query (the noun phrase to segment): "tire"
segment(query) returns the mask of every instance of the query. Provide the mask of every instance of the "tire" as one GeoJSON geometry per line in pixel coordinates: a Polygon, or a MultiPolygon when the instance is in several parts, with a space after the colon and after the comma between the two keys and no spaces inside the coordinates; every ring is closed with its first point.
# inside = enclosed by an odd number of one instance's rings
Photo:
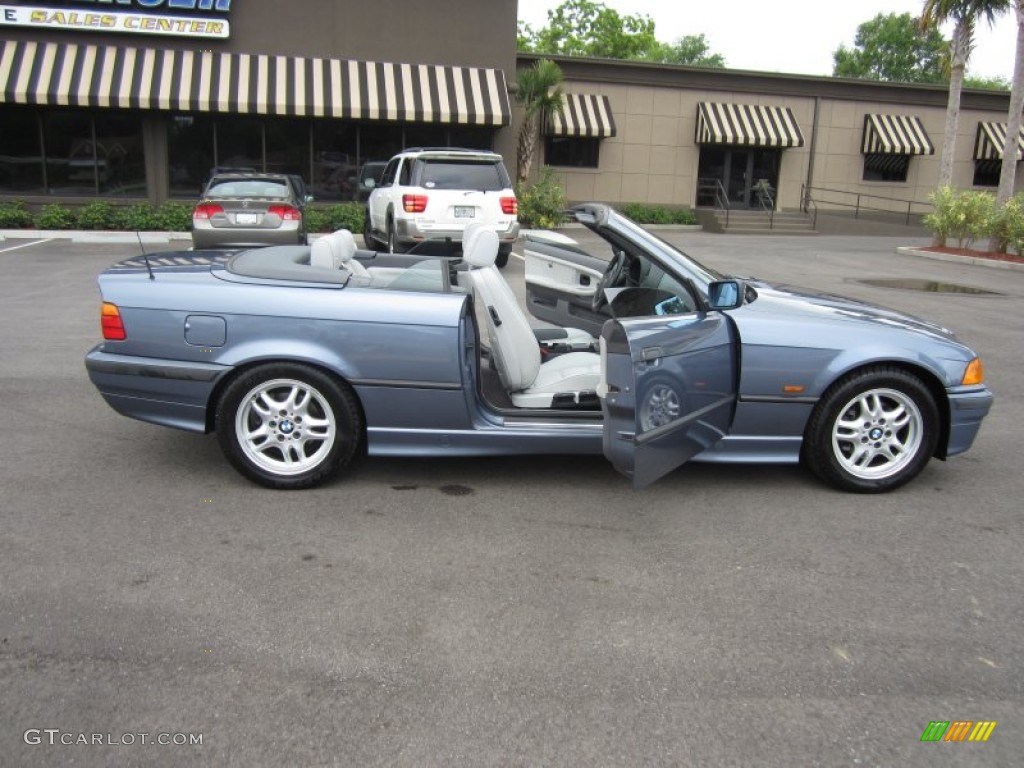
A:
{"type": "Polygon", "coordinates": [[[901,369],[883,366],[876,366],[849,374],[828,389],[813,413],[806,430],[802,457],[805,463],[820,479],[842,490],[861,493],[876,493],[892,490],[906,483],[920,473],[934,453],[938,437],[939,415],[934,397],[919,377],[901,369]]]}
{"type": "Polygon", "coordinates": [[[508,244],[506,245],[501,245],[499,248],[495,263],[498,268],[503,268],[507,265],[512,249],[512,244],[508,244]]]}
{"type": "Polygon", "coordinates": [[[400,253],[397,241],[397,234],[395,229],[394,220],[389,216],[387,223],[387,232],[386,251],[391,254],[400,253]]]}
{"type": "Polygon", "coordinates": [[[364,223],[363,231],[362,235],[366,248],[370,250],[376,251],[378,247],[378,241],[374,235],[371,220],[369,215],[369,211],[367,211],[364,223]]]}
{"type": "Polygon", "coordinates": [[[364,424],[356,396],[346,385],[317,369],[303,364],[269,363],[250,369],[231,382],[220,397],[216,412],[217,436],[225,456],[240,473],[259,484],[275,489],[288,490],[314,487],[333,477],[351,462],[362,439],[364,424]]]}

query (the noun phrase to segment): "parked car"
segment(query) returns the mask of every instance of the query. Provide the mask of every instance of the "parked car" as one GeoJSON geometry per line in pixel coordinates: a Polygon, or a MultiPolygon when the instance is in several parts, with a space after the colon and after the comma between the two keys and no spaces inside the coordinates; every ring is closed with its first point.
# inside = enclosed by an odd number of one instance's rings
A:
{"type": "Polygon", "coordinates": [[[848,299],[716,273],[603,204],[576,206],[574,218],[608,241],[612,258],[606,261],[565,239],[531,235],[526,243],[526,273],[535,311],[547,301],[548,317],[582,317],[598,338],[581,329],[534,329],[495,264],[499,237],[483,223],[465,229],[464,261],[357,251],[351,232],[339,231],[312,244],[224,252],[198,251],[137,257],[113,266],[99,276],[103,341],[85,357],[89,376],[108,404],[128,417],[202,433],[215,432],[228,459],[243,475],[272,488],[300,488],[324,482],[348,465],[362,445],[370,455],[453,456],[541,453],[602,453],[640,488],[687,461],[805,464],[822,479],[846,491],[875,492],[896,488],[916,476],[932,457],[946,459],[969,449],[992,402],[978,356],[947,330],[927,321],[848,299]]]}
{"type": "Polygon", "coordinates": [[[424,243],[461,242],[464,229],[470,223],[482,223],[495,231],[499,238],[498,267],[505,266],[519,232],[517,200],[501,156],[492,152],[449,148],[409,148],[389,160],[378,185],[370,191],[363,239],[367,248],[375,249],[379,246],[390,252],[400,252],[416,246],[419,253],[425,252],[424,243]]]}
{"type": "Polygon", "coordinates": [[[305,205],[311,198],[305,190],[304,183],[299,176],[242,171],[214,173],[206,185],[200,200],[193,210],[192,231],[194,248],[239,247],[280,244],[302,244],[306,242],[305,205]]]}

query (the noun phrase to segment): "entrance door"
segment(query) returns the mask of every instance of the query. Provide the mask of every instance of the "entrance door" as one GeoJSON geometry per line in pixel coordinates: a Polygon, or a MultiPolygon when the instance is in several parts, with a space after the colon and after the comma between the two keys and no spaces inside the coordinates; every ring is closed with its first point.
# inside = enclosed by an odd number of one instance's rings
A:
{"type": "Polygon", "coordinates": [[[745,150],[732,150],[727,153],[728,180],[726,186],[730,203],[737,207],[749,207],[750,201],[751,171],[753,152],[745,150]]]}

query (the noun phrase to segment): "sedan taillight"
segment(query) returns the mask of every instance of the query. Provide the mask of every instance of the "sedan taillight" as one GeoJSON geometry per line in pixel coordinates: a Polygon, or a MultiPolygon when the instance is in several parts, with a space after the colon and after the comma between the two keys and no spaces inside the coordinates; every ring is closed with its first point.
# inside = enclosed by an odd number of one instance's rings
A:
{"type": "Polygon", "coordinates": [[[408,213],[424,213],[428,202],[428,196],[424,195],[406,194],[402,197],[404,211],[408,213]]]}
{"type": "Polygon", "coordinates": [[[208,220],[216,214],[220,214],[224,213],[224,209],[219,205],[207,203],[200,203],[194,210],[192,216],[194,220],[208,220]]]}
{"type": "Polygon", "coordinates": [[[104,340],[126,340],[126,332],[118,308],[115,304],[108,302],[103,302],[101,309],[101,327],[104,340]]]}
{"type": "Polygon", "coordinates": [[[511,197],[501,197],[500,202],[501,208],[503,213],[509,215],[517,215],[518,209],[517,198],[513,196],[511,197]]]}
{"type": "Polygon", "coordinates": [[[273,205],[268,207],[267,213],[277,215],[284,221],[301,221],[302,217],[301,212],[297,209],[291,206],[285,205],[273,205]]]}

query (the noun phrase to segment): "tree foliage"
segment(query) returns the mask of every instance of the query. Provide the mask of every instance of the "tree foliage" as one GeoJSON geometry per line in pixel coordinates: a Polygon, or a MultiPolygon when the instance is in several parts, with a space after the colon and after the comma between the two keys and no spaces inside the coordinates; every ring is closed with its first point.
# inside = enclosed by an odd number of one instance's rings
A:
{"type": "Polygon", "coordinates": [[[943,60],[949,45],[935,25],[922,30],[920,21],[908,13],[898,14],[880,14],[858,26],[853,47],[841,46],[833,52],[833,76],[898,82],[937,83],[944,81],[943,60]]]}
{"type": "Polygon", "coordinates": [[[558,65],[547,59],[540,59],[528,68],[519,72],[515,97],[517,102],[523,109],[523,121],[520,127],[517,143],[517,180],[521,185],[527,180],[534,157],[537,138],[540,127],[553,113],[562,109],[564,92],[562,86],[564,78],[558,65]]]}
{"type": "Polygon", "coordinates": [[[547,54],[609,58],[714,67],[725,67],[724,57],[710,52],[710,46],[704,35],[687,35],[671,43],[659,41],[655,33],[655,22],[644,14],[622,15],[617,11],[593,0],[566,0],[561,5],[548,12],[548,24],[538,30],[523,22],[518,25],[517,46],[523,51],[547,54]]]}

